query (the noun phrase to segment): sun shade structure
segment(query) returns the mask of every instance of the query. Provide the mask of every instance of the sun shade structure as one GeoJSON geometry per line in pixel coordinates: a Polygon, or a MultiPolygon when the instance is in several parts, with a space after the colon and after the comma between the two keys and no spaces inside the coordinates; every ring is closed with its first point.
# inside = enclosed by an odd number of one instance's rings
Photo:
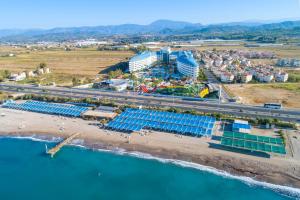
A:
{"type": "Polygon", "coordinates": [[[260,136],[248,134],[236,132],[231,132],[225,131],[222,138],[221,139],[221,145],[222,145],[239,149],[243,149],[253,151],[271,153],[286,154],[286,152],[283,140],[281,138],[277,138],[262,136],[260,136]]]}
{"type": "Polygon", "coordinates": [[[51,103],[36,101],[27,101],[21,104],[19,104],[10,101],[3,104],[4,109],[5,108],[21,110],[41,113],[58,115],[72,117],[80,117],[82,113],[88,110],[88,108],[83,107],[79,106],[67,105],[51,103]]]}
{"type": "Polygon", "coordinates": [[[149,129],[181,134],[199,137],[202,136],[211,136],[213,131],[216,120],[214,117],[204,116],[199,116],[188,114],[183,114],[173,113],[160,111],[137,109],[126,109],[123,113],[118,116],[112,121],[107,124],[107,127],[115,130],[132,132],[139,131],[143,129],[149,129]]]}

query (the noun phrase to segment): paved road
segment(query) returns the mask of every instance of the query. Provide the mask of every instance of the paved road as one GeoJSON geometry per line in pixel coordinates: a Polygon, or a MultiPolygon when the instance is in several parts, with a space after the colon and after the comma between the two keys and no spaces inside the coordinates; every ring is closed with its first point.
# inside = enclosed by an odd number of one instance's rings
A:
{"type": "MultiPolygon", "coordinates": [[[[204,72],[208,80],[208,81],[213,88],[214,90],[219,91],[221,88],[221,101],[224,102],[229,102],[231,98],[229,94],[224,90],[222,84],[210,70],[206,69],[204,69],[204,72]]],[[[220,96],[220,93],[219,94],[220,96]]]]}
{"type": "Polygon", "coordinates": [[[228,114],[240,116],[259,117],[271,117],[283,120],[290,121],[296,121],[300,119],[300,110],[287,110],[289,109],[276,110],[266,109],[262,107],[249,106],[233,103],[220,103],[212,101],[190,101],[180,98],[175,98],[163,96],[145,96],[130,92],[118,92],[104,91],[81,89],[75,89],[55,87],[38,87],[30,85],[20,85],[4,84],[0,84],[0,90],[12,92],[27,93],[40,94],[62,96],[66,97],[81,98],[87,97],[96,98],[105,98],[114,100],[116,103],[125,104],[130,104],[150,106],[167,106],[180,108],[184,109],[195,110],[206,112],[211,112],[228,114]]]}

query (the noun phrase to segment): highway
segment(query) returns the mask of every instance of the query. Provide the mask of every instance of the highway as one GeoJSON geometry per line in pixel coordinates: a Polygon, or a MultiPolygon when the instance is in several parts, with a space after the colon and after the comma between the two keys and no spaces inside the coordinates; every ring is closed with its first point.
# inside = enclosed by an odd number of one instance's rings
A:
{"type": "Polygon", "coordinates": [[[284,109],[276,110],[263,108],[263,107],[250,106],[234,103],[220,103],[216,101],[191,101],[176,97],[177,98],[172,98],[172,96],[164,96],[138,95],[137,93],[129,92],[124,92],[104,91],[85,89],[79,89],[60,87],[48,87],[44,86],[40,87],[29,85],[4,84],[0,84],[0,90],[9,92],[20,93],[32,94],[49,95],[65,97],[80,98],[90,97],[91,98],[106,99],[110,99],[117,103],[122,104],[130,104],[146,106],[155,106],[174,107],[189,110],[193,110],[205,112],[210,113],[220,113],[239,116],[244,116],[256,118],[257,117],[262,117],[266,118],[269,117],[287,121],[298,121],[300,118],[300,110],[284,109]]]}

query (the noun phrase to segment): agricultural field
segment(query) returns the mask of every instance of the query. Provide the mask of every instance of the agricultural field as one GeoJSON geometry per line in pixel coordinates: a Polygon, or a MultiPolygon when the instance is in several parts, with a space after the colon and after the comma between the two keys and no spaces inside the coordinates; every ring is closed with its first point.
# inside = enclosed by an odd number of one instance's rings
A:
{"type": "Polygon", "coordinates": [[[7,99],[8,95],[8,94],[1,91],[0,92],[0,101],[7,99]]]}
{"type": "Polygon", "coordinates": [[[135,53],[128,51],[97,51],[96,48],[76,48],[66,52],[64,48],[36,49],[28,49],[24,47],[14,47],[0,46],[0,70],[6,69],[14,72],[18,72],[26,70],[32,70],[36,69],[37,65],[42,62],[46,63],[48,67],[52,70],[54,74],[59,74],[81,76],[91,77],[95,77],[98,73],[123,61],[125,61],[135,53]],[[16,55],[11,57],[7,56],[2,56],[7,54],[13,54],[16,55]]]}
{"type": "Polygon", "coordinates": [[[280,58],[296,58],[300,59],[300,46],[279,46],[259,47],[246,47],[243,45],[227,46],[218,45],[214,46],[207,46],[197,47],[196,49],[201,51],[206,50],[214,50],[212,49],[221,50],[239,50],[258,51],[266,51],[273,52],[280,58]]]}
{"type": "Polygon", "coordinates": [[[282,103],[284,107],[296,108],[300,108],[300,83],[276,83],[272,84],[229,84],[225,85],[226,89],[233,95],[239,99],[241,103],[248,104],[261,105],[268,102],[277,103],[282,103]]]}

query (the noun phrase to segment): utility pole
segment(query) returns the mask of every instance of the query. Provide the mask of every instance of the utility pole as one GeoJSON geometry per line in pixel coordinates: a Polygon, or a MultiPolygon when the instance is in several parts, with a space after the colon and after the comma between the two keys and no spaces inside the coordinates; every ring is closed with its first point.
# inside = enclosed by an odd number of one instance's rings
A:
{"type": "Polygon", "coordinates": [[[220,84],[219,86],[219,105],[221,103],[222,97],[221,98],[222,92],[222,88],[220,84]]]}

